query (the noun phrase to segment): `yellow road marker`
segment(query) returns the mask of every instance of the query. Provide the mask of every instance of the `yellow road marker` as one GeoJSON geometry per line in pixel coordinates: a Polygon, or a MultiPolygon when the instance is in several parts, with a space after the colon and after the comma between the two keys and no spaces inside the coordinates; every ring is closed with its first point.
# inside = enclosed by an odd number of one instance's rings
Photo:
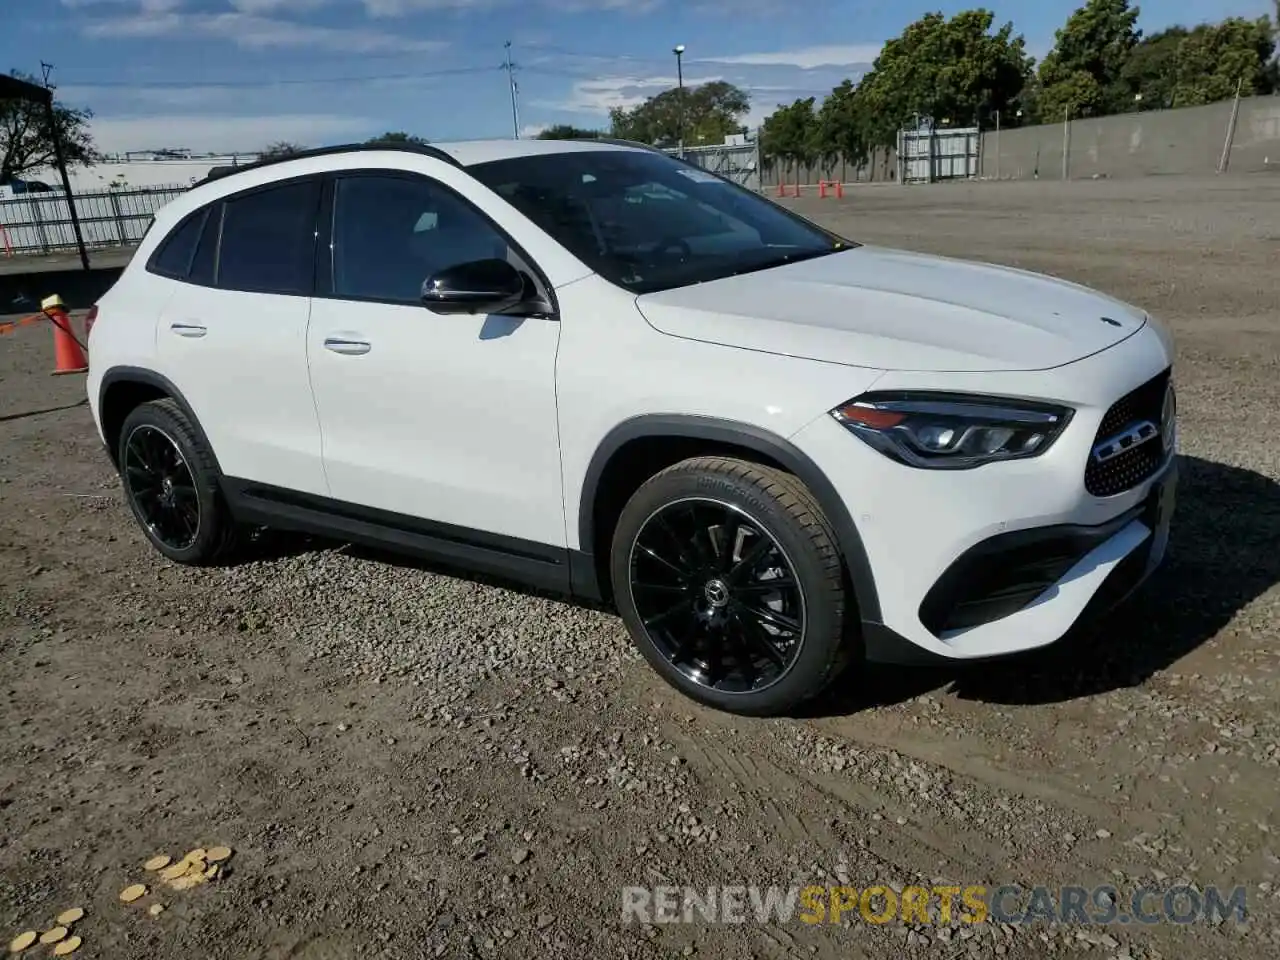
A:
{"type": "Polygon", "coordinates": [[[18,953],[35,943],[38,935],[35,931],[29,930],[20,934],[11,941],[9,945],[9,953],[18,953]]]}
{"type": "Polygon", "coordinates": [[[74,936],[57,944],[52,951],[54,955],[63,956],[71,953],[78,949],[82,942],[81,936],[74,936]]]}
{"type": "Polygon", "coordinates": [[[172,862],[170,856],[166,854],[160,854],[151,858],[144,863],[144,869],[148,871],[160,871],[172,862]]]}
{"type": "Polygon", "coordinates": [[[76,907],[67,910],[60,914],[56,918],[56,922],[61,925],[68,926],[74,923],[83,917],[85,912],[82,908],[76,907]]]}
{"type": "Polygon", "coordinates": [[[144,895],[147,891],[146,885],[141,884],[135,884],[123,889],[119,895],[120,900],[126,903],[130,903],[135,901],[144,895]]]}

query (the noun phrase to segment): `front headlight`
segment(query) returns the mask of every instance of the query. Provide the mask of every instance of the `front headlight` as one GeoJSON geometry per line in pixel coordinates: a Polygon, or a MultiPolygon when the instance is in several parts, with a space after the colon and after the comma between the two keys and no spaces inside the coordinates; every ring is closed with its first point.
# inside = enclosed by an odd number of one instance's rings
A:
{"type": "Polygon", "coordinates": [[[861,439],[888,457],[913,467],[931,469],[971,469],[991,462],[1034,457],[1046,451],[1063,431],[1074,412],[1068,407],[1038,402],[991,397],[924,392],[875,392],[864,394],[831,411],[831,415],[861,439]]]}

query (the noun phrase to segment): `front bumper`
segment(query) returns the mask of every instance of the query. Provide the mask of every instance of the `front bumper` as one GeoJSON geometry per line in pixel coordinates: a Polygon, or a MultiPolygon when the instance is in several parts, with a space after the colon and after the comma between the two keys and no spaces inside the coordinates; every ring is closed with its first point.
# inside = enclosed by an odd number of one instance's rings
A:
{"type": "MultiPolygon", "coordinates": [[[[994,374],[966,391],[1041,397],[1067,402],[1077,413],[1063,436],[1043,456],[964,471],[920,470],[902,466],[868,447],[828,416],[812,422],[792,438],[830,478],[855,523],[871,569],[879,615],[863,627],[870,660],[975,660],[1032,650],[1056,642],[1078,623],[1114,606],[1140,585],[1165,558],[1177,483],[1176,441],[1151,475],[1127,489],[1100,497],[1086,489],[1085,470],[1099,431],[1119,397],[1167,371],[1168,357],[1157,337],[1138,334],[1127,343],[1073,365],[1005,384],[994,374]]],[[[935,376],[922,385],[906,383],[904,388],[957,389],[961,378],[935,376]]]]}
{"type": "Polygon", "coordinates": [[[1167,552],[1178,477],[1176,458],[1151,482],[1145,501],[1112,521],[1092,527],[1061,525],[995,536],[957,560],[952,569],[958,576],[940,578],[921,605],[922,620],[942,647],[913,641],[881,622],[863,624],[868,659],[876,662],[911,663],[937,659],[974,660],[1003,656],[1048,646],[1076,627],[1095,621],[1125,600],[1161,565],[1167,552]],[[1025,577],[1009,576],[1009,583],[991,582],[992,575],[1022,573],[1025,577]]]}

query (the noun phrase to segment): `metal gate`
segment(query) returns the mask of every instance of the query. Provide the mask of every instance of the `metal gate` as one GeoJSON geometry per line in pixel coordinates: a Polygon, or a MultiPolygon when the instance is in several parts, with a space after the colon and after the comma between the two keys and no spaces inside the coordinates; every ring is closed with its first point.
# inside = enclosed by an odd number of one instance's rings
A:
{"type": "MultiPolygon", "coordinates": [[[[720,176],[731,180],[748,189],[760,190],[759,148],[757,140],[748,143],[685,147],[684,159],[720,176]]],[[[681,152],[677,149],[667,149],[667,153],[678,156],[681,152]]]]}
{"type": "Polygon", "coordinates": [[[926,122],[916,128],[900,130],[898,137],[898,169],[900,183],[930,183],[941,180],[973,178],[977,176],[980,152],[980,132],[978,128],[948,128],[938,129],[926,122]]]}

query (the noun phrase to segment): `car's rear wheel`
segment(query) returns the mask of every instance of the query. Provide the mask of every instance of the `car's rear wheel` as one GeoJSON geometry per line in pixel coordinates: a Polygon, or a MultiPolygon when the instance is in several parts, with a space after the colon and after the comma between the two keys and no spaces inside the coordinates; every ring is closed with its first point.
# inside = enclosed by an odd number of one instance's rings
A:
{"type": "Polygon", "coordinates": [[[126,416],[120,433],[117,460],[126,498],[137,522],[157,550],[175,562],[191,565],[208,565],[228,558],[237,541],[237,528],[221,496],[212,457],[182,409],[170,398],[142,403],[126,416]]]}
{"type": "Polygon", "coordinates": [[[842,566],[831,527],[807,489],[793,476],[762,465],[719,457],[688,459],[661,472],[641,486],[623,510],[613,537],[610,572],[619,609],[638,648],[667,681],[693,699],[733,713],[770,716],[792,710],[822,691],[844,663],[846,601],[842,566]]]}

